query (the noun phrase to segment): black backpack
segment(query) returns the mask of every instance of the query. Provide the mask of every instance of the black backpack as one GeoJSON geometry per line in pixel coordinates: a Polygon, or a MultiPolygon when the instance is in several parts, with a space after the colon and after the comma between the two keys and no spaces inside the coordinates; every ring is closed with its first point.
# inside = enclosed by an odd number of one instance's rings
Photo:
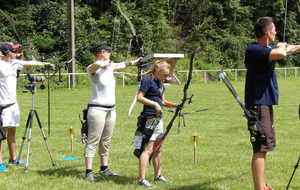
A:
{"type": "Polygon", "coordinates": [[[87,142],[88,136],[88,123],[87,118],[88,108],[86,108],[82,110],[83,114],[83,118],[81,120],[81,117],[79,113],[79,117],[81,124],[81,134],[80,141],[84,144],[88,143],[87,142]]]}

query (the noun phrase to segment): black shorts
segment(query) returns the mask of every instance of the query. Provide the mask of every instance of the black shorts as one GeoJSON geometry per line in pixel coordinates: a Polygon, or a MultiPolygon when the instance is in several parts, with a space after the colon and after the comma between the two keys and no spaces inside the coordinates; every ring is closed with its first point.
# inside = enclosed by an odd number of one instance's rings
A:
{"type": "Polygon", "coordinates": [[[258,105],[256,109],[257,109],[258,115],[259,113],[258,118],[259,126],[261,127],[260,131],[265,135],[265,140],[261,141],[256,141],[252,143],[253,151],[254,153],[259,152],[267,152],[272,151],[275,147],[276,146],[275,129],[273,126],[273,110],[272,106],[264,105],[258,105]]]}

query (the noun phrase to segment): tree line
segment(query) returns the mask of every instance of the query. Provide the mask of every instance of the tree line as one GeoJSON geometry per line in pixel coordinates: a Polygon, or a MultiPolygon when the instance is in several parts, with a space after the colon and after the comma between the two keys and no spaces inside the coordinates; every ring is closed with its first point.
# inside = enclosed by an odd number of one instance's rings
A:
{"type": "MultiPolygon", "coordinates": [[[[114,50],[113,56],[114,60],[130,59],[133,55],[134,46],[142,45],[146,55],[156,52],[165,53],[183,53],[188,54],[197,47],[201,45],[201,51],[198,55],[195,64],[195,68],[200,69],[231,68],[243,68],[244,51],[246,44],[255,40],[253,29],[253,25],[257,18],[263,16],[272,16],[276,22],[278,42],[283,40],[285,20],[285,6],[286,0],[274,0],[270,1],[260,0],[118,0],[75,0],[75,9],[76,56],[78,69],[82,69],[92,62],[93,58],[89,50],[92,45],[99,43],[105,43],[111,45],[114,50]],[[131,22],[132,26],[121,13],[118,6],[131,22]],[[132,30],[135,31],[137,42],[133,39],[132,30]]],[[[9,41],[21,43],[27,59],[34,57],[41,60],[55,62],[59,62],[67,59],[67,0],[0,0],[0,42],[9,41]]],[[[286,42],[291,43],[297,43],[300,39],[300,0],[288,0],[287,13],[286,42]]],[[[300,55],[295,55],[280,62],[281,66],[300,66],[300,55]]],[[[187,65],[183,64],[180,66],[183,70],[187,65]]]]}

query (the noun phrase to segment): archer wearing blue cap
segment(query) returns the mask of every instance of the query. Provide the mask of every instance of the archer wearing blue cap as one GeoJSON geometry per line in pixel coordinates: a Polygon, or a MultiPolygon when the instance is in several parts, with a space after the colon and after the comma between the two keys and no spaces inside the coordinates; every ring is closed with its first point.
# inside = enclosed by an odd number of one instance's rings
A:
{"type": "Polygon", "coordinates": [[[3,56],[0,61],[0,84],[1,88],[0,89],[0,118],[1,128],[3,133],[3,137],[0,143],[0,171],[6,171],[8,170],[3,162],[2,157],[2,141],[7,135],[7,139],[9,150],[9,164],[16,164],[16,146],[15,139],[16,129],[19,125],[20,116],[19,111],[19,107],[16,98],[16,84],[17,80],[16,78],[17,74],[17,70],[22,68],[22,65],[14,62],[13,60],[16,59],[17,55],[14,50],[20,47],[10,42],[6,42],[0,45],[0,50],[3,56]]]}
{"type": "Polygon", "coordinates": [[[16,93],[17,77],[17,70],[21,70],[25,66],[32,66],[37,64],[30,62],[19,60],[20,56],[22,57],[21,48],[21,44],[15,44],[11,42],[6,42],[0,45],[0,51],[2,55],[0,62],[0,123],[0,127],[3,135],[0,138],[0,171],[7,171],[6,165],[3,163],[2,156],[2,140],[7,138],[9,153],[9,159],[8,164],[17,164],[16,157],[17,159],[16,150],[16,144],[15,139],[16,129],[19,125],[20,117],[19,107],[18,105],[16,93]]]}

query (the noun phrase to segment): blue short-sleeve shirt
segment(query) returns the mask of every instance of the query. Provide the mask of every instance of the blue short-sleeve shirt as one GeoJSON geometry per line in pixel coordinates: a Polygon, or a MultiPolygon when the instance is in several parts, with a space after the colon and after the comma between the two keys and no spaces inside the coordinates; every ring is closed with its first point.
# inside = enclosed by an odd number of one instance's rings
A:
{"type": "MultiPolygon", "coordinates": [[[[145,94],[145,98],[149,99],[158,103],[162,106],[163,104],[162,95],[163,97],[164,88],[163,83],[157,80],[155,80],[151,77],[144,77],[141,82],[141,84],[139,90],[145,94]]],[[[142,113],[142,115],[154,115],[156,114],[156,110],[152,107],[146,105],[145,104],[142,113]]]]}
{"type": "Polygon", "coordinates": [[[263,46],[255,42],[248,45],[246,49],[245,58],[245,65],[247,69],[246,77],[245,92],[245,102],[246,106],[257,105],[278,105],[278,97],[279,93],[276,74],[274,68],[275,70],[275,61],[269,61],[269,55],[272,49],[277,48],[277,46],[263,46]]]}

